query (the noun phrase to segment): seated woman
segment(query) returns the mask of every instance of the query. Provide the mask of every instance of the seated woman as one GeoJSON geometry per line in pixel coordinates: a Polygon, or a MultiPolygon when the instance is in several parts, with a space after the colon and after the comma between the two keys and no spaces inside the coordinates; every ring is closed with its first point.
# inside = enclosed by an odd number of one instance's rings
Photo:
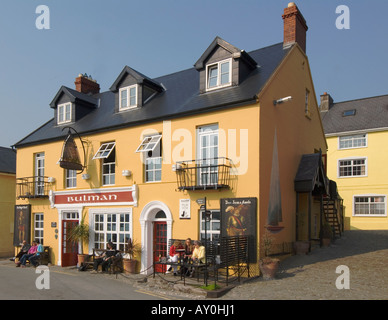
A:
{"type": "MultiPolygon", "coordinates": [[[[178,262],[179,254],[176,250],[179,249],[183,249],[183,247],[180,241],[176,240],[172,246],[170,247],[169,254],[170,259],[168,260],[171,262],[176,263],[178,262]]],[[[167,272],[165,273],[170,273],[170,272],[172,268],[175,277],[177,270],[177,265],[171,265],[167,272]]]]}
{"type": "MultiPolygon", "coordinates": [[[[192,256],[192,255],[194,248],[191,238],[187,238],[185,241],[185,244],[184,249],[185,249],[184,253],[184,257],[183,261],[186,263],[188,263],[192,256]]],[[[190,269],[186,266],[182,268],[181,272],[185,275],[189,275],[191,271],[191,267],[190,269]]]]}
{"type": "MultiPolygon", "coordinates": [[[[194,250],[192,256],[193,263],[199,263],[204,264],[205,262],[205,257],[206,253],[205,248],[206,247],[202,246],[201,242],[196,240],[195,242],[194,240],[194,250]]],[[[193,277],[194,272],[191,272],[190,277],[193,277]]]]}

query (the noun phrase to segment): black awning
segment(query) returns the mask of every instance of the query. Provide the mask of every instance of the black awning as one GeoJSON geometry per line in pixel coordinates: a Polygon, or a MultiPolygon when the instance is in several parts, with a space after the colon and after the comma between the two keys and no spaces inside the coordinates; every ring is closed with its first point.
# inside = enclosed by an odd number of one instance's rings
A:
{"type": "Polygon", "coordinates": [[[323,166],[321,153],[315,153],[313,154],[307,154],[302,156],[296,176],[294,182],[294,187],[295,191],[303,193],[308,192],[312,192],[316,194],[328,194],[329,185],[329,181],[325,173],[323,166]]]}

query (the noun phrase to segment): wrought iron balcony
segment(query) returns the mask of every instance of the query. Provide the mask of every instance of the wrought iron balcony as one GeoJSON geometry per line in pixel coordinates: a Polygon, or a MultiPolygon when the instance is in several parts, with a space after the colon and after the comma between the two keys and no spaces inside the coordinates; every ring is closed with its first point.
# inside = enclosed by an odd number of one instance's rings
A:
{"type": "Polygon", "coordinates": [[[45,198],[48,198],[51,184],[48,177],[42,176],[35,176],[31,177],[17,178],[16,187],[17,185],[17,199],[45,198]]]}
{"type": "Polygon", "coordinates": [[[224,157],[218,157],[218,158],[184,161],[177,162],[173,167],[173,171],[176,171],[178,190],[201,190],[230,188],[231,170],[231,160],[224,157]]]}

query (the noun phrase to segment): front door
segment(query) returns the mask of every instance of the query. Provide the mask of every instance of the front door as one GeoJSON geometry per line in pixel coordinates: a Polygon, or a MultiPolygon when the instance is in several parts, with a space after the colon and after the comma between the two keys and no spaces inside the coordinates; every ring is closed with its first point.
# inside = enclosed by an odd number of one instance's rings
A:
{"type": "Polygon", "coordinates": [[[70,230],[75,227],[79,223],[78,220],[63,220],[62,223],[62,267],[72,266],[77,265],[78,260],[77,256],[78,252],[78,243],[70,240],[67,238],[69,238],[70,230]]]}
{"type": "MultiPolygon", "coordinates": [[[[161,258],[168,258],[167,255],[167,223],[162,221],[155,221],[154,224],[154,235],[153,240],[154,254],[153,254],[155,262],[161,260],[161,258]]],[[[165,272],[167,268],[163,265],[156,265],[156,272],[165,272]]]]}

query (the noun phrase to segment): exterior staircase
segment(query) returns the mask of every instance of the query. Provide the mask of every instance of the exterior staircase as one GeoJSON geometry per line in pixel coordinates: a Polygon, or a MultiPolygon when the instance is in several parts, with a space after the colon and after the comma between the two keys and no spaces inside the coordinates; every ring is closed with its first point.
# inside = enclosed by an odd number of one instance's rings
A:
{"type": "Polygon", "coordinates": [[[333,238],[340,238],[343,232],[343,213],[342,200],[333,200],[329,198],[323,200],[323,208],[324,214],[326,221],[332,228],[333,234],[333,238]]]}

